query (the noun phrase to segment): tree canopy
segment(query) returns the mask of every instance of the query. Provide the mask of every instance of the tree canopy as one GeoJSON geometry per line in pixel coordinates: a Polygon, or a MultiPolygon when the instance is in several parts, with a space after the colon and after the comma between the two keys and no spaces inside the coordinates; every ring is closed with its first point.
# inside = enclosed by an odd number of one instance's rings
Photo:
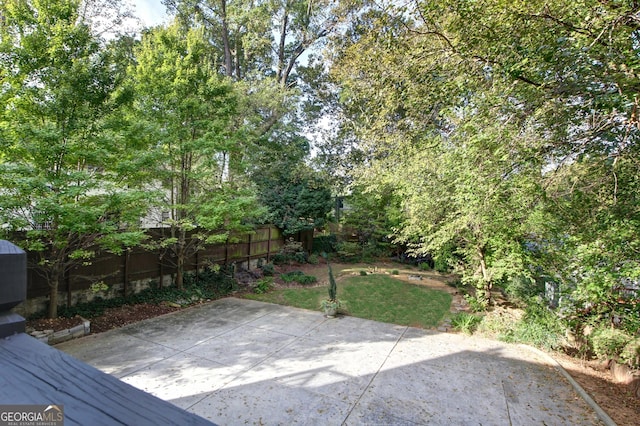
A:
{"type": "Polygon", "coordinates": [[[174,19],[168,24],[128,34],[109,30],[131,16],[119,0],[8,0],[0,3],[0,216],[4,230],[23,233],[26,248],[41,253],[40,270],[49,276],[55,313],[58,282],[75,262],[88,262],[96,249],[122,250],[145,238],[139,223],[167,226],[165,246],[178,254],[177,284],[181,284],[181,262],[207,242],[227,240],[232,230],[248,231],[255,221],[272,221],[289,233],[322,227],[330,217],[334,196],[351,196],[345,224],[357,227],[362,240],[394,241],[417,256],[429,254],[448,264],[487,298],[494,286],[518,279],[532,284],[546,279],[558,284],[576,306],[614,297],[619,285],[640,280],[639,133],[640,6],[635,1],[447,0],[401,2],[323,1],[163,0],[174,19]]]}

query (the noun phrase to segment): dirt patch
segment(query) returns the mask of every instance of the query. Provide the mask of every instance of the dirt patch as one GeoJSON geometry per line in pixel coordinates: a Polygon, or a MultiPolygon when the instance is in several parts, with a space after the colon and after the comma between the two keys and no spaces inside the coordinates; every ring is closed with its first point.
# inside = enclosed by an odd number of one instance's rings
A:
{"type": "MultiPolygon", "coordinates": [[[[597,362],[580,360],[560,353],[551,354],[619,426],[636,425],[640,414],[640,400],[634,396],[631,388],[615,382],[611,372],[597,362]]],[[[446,284],[449,278],[430,273],[391,264],[379,264],[375,267],[367,264],[331,264],[336,280],[353,275],[360,275],[362,270],[368,273],[390,273],[397,270],[398,274],[394,274],[394,278],[448,292],[454,296],[454,304],[464,305],[464,300],[455,288],[446,284]],[[422,279],[414,278],[420,274],[422,279]]],[[[128,324],[179,310],[179,307],[166,304],[139,304],[107,309],[103,315],[91,319],[91,333],[97,333],[128,324]]],[[[318,279],[318,284],[328,283],[328,266],[323,262],[317,265],[285,265],[276,267],[277,273],[299,270],[308,275],[315,275],[318,279]]],[[[65,318],[33,320],[27,322],[27,326],[40,330],[49,329],[56,331],[70,328],[81,323],[80,317],[69,319],[65,318]]],[[[284,284],[275,277],[276,286],[291,286],[296,284],[284,284]]]]}
{"type": "Polygon", "coordinates": [[[610,370],[606,369],[602,363],[595,361],[580,360],[561,353],[550,354],[581,386],[593,399],[619,426],[628,425],[637,425],[640,417],[640,399],[634,396],[632,387],[615,382],[610,370]]]}

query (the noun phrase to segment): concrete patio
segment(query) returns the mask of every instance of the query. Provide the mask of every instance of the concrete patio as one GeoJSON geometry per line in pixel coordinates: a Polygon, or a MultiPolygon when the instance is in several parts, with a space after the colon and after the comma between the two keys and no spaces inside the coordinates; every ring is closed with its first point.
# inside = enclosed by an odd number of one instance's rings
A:
{"type": "Polygon", "coordinates": [[[327,320],[322,313],[246,300],[227,298],[103,333],[60,344],[57,348],[128,383],[220,425],[254,424],[263,425],[291,424],[354,425],[392,424],[397,425],[479,425],[588,425],[605,424],[545,355],[525,347],[456,334],[442,333],[348,317],[327,320]]]}

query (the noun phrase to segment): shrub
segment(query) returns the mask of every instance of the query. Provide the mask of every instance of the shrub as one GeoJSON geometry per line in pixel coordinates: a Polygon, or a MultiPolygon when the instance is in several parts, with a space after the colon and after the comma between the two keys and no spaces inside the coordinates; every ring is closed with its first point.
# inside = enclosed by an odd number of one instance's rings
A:
{"type": "Polygon", "coordinates": [[[296,262],[301,264],[307,262],[307,254],[303,247],[302,243],[289,238],[289,239],[281,249],[278,253],[273,256],[273,263],[277,265],[296,262]]]}
{"type": "Polygon", "coordinates": [[[317,281],[317,277],[309,275],[302,275],[304,276],[300,276],[296,281],[300,284],[303,285],[307,285],[316,283],[317,281]]]}
{"type": "Polygon", "coordinates": [[[391,271],[391,274],[394,275],[399,275],[399,271],[396,269],[395,269],[391,271]]]}
{"type": "Polygon", "coordinates": [[[419,270],[424,271],[429,271],[433,269],[430,263],[428,262],[422,262],[418,264],[418,266],[419,270]]]}
{"type": "Polygon", "coordinates": [[[341,261],[348,262],[356,262],[361,258],[362,250],[361,246],[355,242],[342,242],[337,244],[336,251],[338,257],[341,261]]]}
{"type": "Polygon", "coordinates": [[[544,293],[544,285],[530,278],[523,276],[516,276],[508,279],[504,287],[505,293],[511,302],[512,302],[519,306],[526,306],[528,300],[544,293]]]}
{"type": "Polygon", "coordinates": [[[337,238],[335,234],[331,234],[329,235],[324,235],[313,238],[313,253],[331,253],[336,251],[337,238]]]}
{"type": "Polygon", "coordinates": [[[63,317],[72,317],[79,315],[89,319],[102,315],[106,309],[129,304],[151,303],[156,304],[163,302],[171,302],[186,306],[205,299],[216,299],[229,293],[237,287],[237,283],[230,275],[229,271],[221,268],[217,265],[213,265],[196,274],[191,272],[184,275],[183,290],[178,289],[175,285],[157,288],[148,288],[138,293],[109,299],[96,298],[90,302],[77,304],[71,307],[61,307],[59,313],[63,317]]]}
{"type": "Polygon", "coordinates": [[[307,253],[304,251],[300,251],[302,252],[297,252],[293,254],[293,260],[298,263],[302,264],[307,263],[308,257],[307,253]]]}
{"type": "Polygon", "coordinates": [[[316,265],[319,264],[319,257],[316,253],[312,254],[308,257],[307,262],[310,264],[316,265]]]}
{"type": "Polygon", "coordinates": [[[626,364],[630,367],[634,369],[640,369],[640,338],[635,338],[628,343],[623,349],[620,355],[620,361],[626,364]]]}
{"type": "Polygon", "coordinates": [[[292,271],[292,272],[281,274],[280,278],[286,283],[296,282],[303,285],[312,284],[317,282],[317,278],[314,276],[305,275],[302,271],[292,271]]]}
{"type": "Polygon", "coordinates": [[[598,358],[605,359],[618,359],[627,345],[634,339],[624,332],[607,326],[598,328],[589,336],[594,352],[598,358]]]}
{"type": "Polygon", "coordinates": [[[469,305],[472,311],[473,312],[477,313],[486,311],[487,307],[487,303],[485,300],[466,294],[468,295],[464,295],[464,299],[469,305]]]}
{"type": "Polygon", "coordinates": [[[273,278],[271,277],[266,277],[257,281],[253,289],[253,291],[257,294],[262,294],[267,292],[272,288],[273,282],[273,278]]]}
{"type": "Polygon", "coordinates": [[[360,276],[365,276],[367,275],[367,271],[363,270],[360,270],[359,272],[360,276]]]}
{"type": "Polygon", "coordinates": [[[262,269],[261,267],[264,276],[273,276],[275,271],[273,263],[267,263],[262,266],[262,269]]]}
{"type": "Polygon", "coordinates": [[[524,314],[521,320],[516,323],[513,335],[513,340],[506,340],[510,341],[529,344],[544,349],[554,349],[560,347],[563,341],[564,329],[558,316],[546,306],[542,300],[535,301],[531,300],[527,306],[524,314]]]}
{"type": "Polygon", "coordinates": [[[454,328],[467,334],[473,334],[478,325],[482,322],[482,317],[464,312],[460,312],[451,317],[451,323],[454,328]]]}
{"type": "Polygon", "coordinates": [[[297,277],[304,276],[304,272],[300,271],[292,271],[290,272],[281,274],[280,277],[285,283],[289,283],[295,281],[297,281],[297,277]]]}

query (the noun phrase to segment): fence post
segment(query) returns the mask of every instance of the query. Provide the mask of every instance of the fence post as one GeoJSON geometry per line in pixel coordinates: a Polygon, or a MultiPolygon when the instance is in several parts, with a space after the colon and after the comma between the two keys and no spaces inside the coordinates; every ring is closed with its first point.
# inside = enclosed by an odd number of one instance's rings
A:
{"type": "Polygon", "coordinates": [[[248,234],[248,241],[247,260],[247,270],[250,270],[251,254],[252,235],[250,234],[248,234]]]}
{"type": "Polygon", "coordinates": [[[272,227],[270,225],[268,228],[268,232],[267,251],[267,263],[269,263],[270,262],[271,246],[272,231],[272,227]]]}

